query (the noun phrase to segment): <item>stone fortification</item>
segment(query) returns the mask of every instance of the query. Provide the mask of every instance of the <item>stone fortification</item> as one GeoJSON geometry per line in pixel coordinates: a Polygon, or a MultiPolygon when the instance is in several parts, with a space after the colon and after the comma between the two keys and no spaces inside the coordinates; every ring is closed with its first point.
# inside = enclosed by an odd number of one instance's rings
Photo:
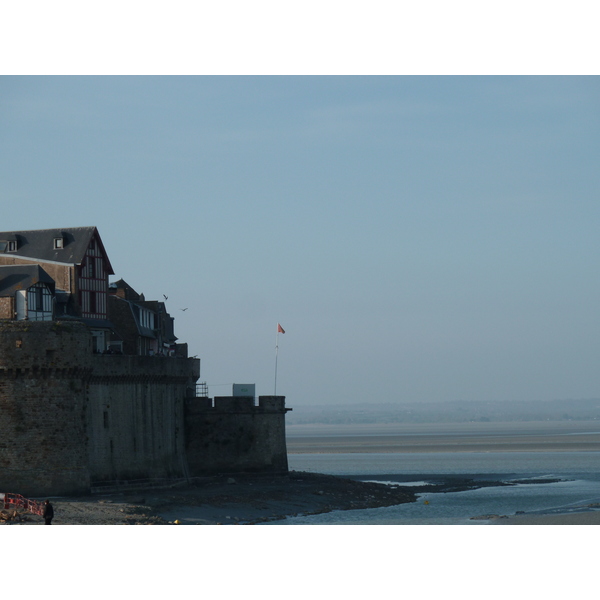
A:
{"type": "Polygon", "coordinates": [[[199,359],[136,356],[102,355],[95,358],[95,367],[89,381],[89,415],[88,419],[90,467],[94,483],[142,479],[148,478],[159,479],[182,478],[186,476],[184,434],[184,404],[186,396],[194,394],[195,382],[199,375],[199,359]]]}
{"type": "Polygon", "coordinates": [[[254,397],[215,397],[214,402],[209,398],[189,398],[186,403],[186,451],[191,476],[222,472],[284,472],[288,470],[285,430],[285,402],[284,396],[260,396],[258,406],[254,405],[254,397]]]}
{"type": "Polygon", "coordinates": [[[200,361],[196,359],[150,356],[100,355],[93,353],[91,336],[87,326],[77,321],[34,322],[30,321],[0,321],[0,492],[15,492],[30,496],[81,494],[116,483],[182,479],[218,472],[279,472],[288,470],[285,436],[285,399],[281,396],[261,396],[256,407],[253,398],[231,397],[195,398],[195,383],[199,376],[200,361]]]}
{"type": "Polygon", "coordinates": [[[184,449],[184,406],[186,395],[192,393],[199,374],[199,360],[193,359],[93,354],[91,336],[86,326],[76,321],[61,322],[2,321],[0,328],[0,491],[11,491],[34,496],[61,494],[87,493],[96,485],[109,482],[187,477],[184,449]]]}
{"type": "Polygon", "coordinates": [[[0,322],[0,483],[1,491],[17,491],[24,494],[77,493],[89,491],[90,483],[86,413],[87,403],[86,386],[92,370],[91,340],[86,328],[80,323],[69,324],[20,321],[0,322]]]}

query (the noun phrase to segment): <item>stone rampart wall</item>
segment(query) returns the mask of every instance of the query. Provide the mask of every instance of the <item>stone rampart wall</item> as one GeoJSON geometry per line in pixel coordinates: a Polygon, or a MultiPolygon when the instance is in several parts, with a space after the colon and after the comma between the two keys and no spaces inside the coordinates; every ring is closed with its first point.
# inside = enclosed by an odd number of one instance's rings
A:
{"type": "Polygon", "coordinates": [[[93,354],[90,332],[82,323],[72,321],[52,322],[0,321],[0,492],[14,492],[33,497],[88,493],[93,486],[116,482],[155,479],[172,479],[218,472],[282,472],[288,469],[285,436],[285,398],[280,396],[261,396],[256,407],[253,398],[218,397],[213,400],[194,397],[195,383],[199,376],[200,361],[196,359],[93,354]]]}
{"type": "Polygon", "coordinates": [[[102,355],[94,357],[94,370],[89,382],[88,428],[90,443],[90,468],[92,483],[146,479],[181,478],[186,476],[184,437],[184,403],[186,397],[194,393],[195,382],[199,374],[199,359],[110,355],[102,355]]]}
{"type": "Polygon", "coordinates": [[[15,321],[0,323],[0,491],[42,496],[47,495],[84,493],[89,491],[90,481],[88,466],[86,420],[86,386],[91,370],[86,359],[91,358],[91,343],[86,328],[78,323],[63,325],[50,323],[15,321]],[[80,356],[79,363],[73,363],[72,356],[80,356]]]}
{"type": "Polygon", "coordinates": [[[186,396],[192,394],[199,374],[199,360],[191,359],[92,354],[91,334],[83,324],[76,322],[54,322],[2,321],[0,325],[0,491],[36,496],[87,493],[96,482],[138,479],[179,478],[186,474],[184,443],[184,404],[186,396]]]}
{"type": "Polygon", "coordinates": [[[255,407],[253,398],[235,397],[214,397],[214,404],[207,398],[190,398],[186,404],[186,450],[190,474],[196,476],[218,472],[284,472],[288,470],[287,453],[285,435],[285,396],[260,396],[259,405],[255,407]]]}

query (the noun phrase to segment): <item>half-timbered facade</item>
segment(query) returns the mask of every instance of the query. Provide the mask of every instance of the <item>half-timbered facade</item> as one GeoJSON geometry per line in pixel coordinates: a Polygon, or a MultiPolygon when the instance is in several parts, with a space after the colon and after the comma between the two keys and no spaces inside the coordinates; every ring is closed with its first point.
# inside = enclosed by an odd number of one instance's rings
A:
{"type": "Polygon", "coordinates": [[[107,319],[108,276],[112,271],[105,252],[98,238],[93,236],[80,264],[77,268],[77,276],[78,298],[82,317],[92,319],[107,319]]]}
{"type": "Polygon", "coordinates": [[[169,315],[163,302],[146,300],[122,280],[109,285],[109,275],[115,274],[96,227],[0,232],[0,319],[34,320],[75,319],[85,322],[91,332],[93,349],[95,353],[115,352],[134,355],[187,356],[186,344],[177,344],[174,333],[173,318],[169,315]]]}

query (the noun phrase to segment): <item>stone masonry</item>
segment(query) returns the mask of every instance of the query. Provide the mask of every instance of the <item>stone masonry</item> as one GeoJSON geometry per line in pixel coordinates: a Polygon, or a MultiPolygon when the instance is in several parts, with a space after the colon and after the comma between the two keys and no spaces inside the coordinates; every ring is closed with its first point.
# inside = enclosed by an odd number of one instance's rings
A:
{"type": "Polygon", "coordinates": [[[286,472],[288,468],[287,452],[285,436],[285,396],[260,396],[258,406],[254,406],[254,397],[215,397],[213,403],[210,398],[189,398],[186,404],[186,451],[190,472],[194,476],[219,472],[286,472]]]}
{"type": "Polygon", "coordinates": [[[95,488],[120,483],[171,481],[214,473],[263,472],[284,472],[288,470],[285,434],[285,398],[281,396],[261,396],[256,407],[253,398],[219,397],[213,399],[195,397],[195,386],[200,370],[200,360],[176,357],[93,354],[91,336],[87,327],[79,321],[0,321],[0,492],[12,492],[35,497],[89,493],[95,488]]]}
{"type": "Polygon", "coordinates": [[[91,339],[80,323],[69,324],[20,321],[0,322],[0,484],[3,492],[12,491],[23,494],[82,493],[90,490],[90,474],[87,455],[86,386],[91,374],[91,339]]]}
{"type": "Polygon", "coordinates": [[[195,359],[101,355],[92,354],[91,336],[86,326],[76,321],[62,322],[1,321],[0,326],[0,491],[40,496],[46,495],[88,493],[94,484],[131,480],[184,477],[187,473],[184,450],[183,419],[185,397],[194,387],[199,374],[199,361],[195,359]]]}

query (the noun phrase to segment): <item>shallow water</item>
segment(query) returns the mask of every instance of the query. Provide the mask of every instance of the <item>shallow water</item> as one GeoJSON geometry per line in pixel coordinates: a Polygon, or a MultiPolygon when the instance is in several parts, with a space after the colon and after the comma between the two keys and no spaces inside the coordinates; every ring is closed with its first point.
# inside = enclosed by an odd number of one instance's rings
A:
{"type": "Polygon", "coordinates": [[[390,507],[363,510],[339,511],[317,515],[290,518],[278,524],[305,524],[458,524],[467,525],[488,524],[489,520],[472,520],[472,517],[487,515],[514,515],[518,510],[530,514],[589,510],[586,505],[600,502],[600,452],[520,452],[474,453],[469,452],[429,453],[418,454],[359,454],[289,454],[289,466],[291,470],[317,472],[385,483],[416,484],[439,476],[458,475],[480,479],[489,479],[507,481],[526,478],[540,478],[540,484],[519,484],[506,487],[490,487],[461,492],[420,494],[418,502],[390,507]],[[541,483],[548,478],[562,478],[561,482],[541,483]]]}
{"type": "Polygon", "coordinates": [[[550,476],[557,475],[570,476],[574,473],[596,475],[600,472],[600,452],[461,452],[395,453],[288,454],[289,469],[296,470],[348,476],[361,476],[372,474],[396,473],[400,476],[410,476],[421,473],[481,475],[479,474],[534,476],[545,475],[550,476]]]}
{"type": "Polygon", "coordinates": [[[467,525],[488,524],[488,520],[474,520],[470,517],[490,515],[513,515],[518,511],[530,513],[566,512],[580,510],[586,504],[600,502],[600,482],[580,480],[543,484],[526,484],[508,487],[483,488],[462,492],[422,494],[417,502],[382,508],[352,511],[336,511],[320,515],[290,518],[284,524],[359,524],[378,525],[401,524],[458,524],[467,525]]]}

